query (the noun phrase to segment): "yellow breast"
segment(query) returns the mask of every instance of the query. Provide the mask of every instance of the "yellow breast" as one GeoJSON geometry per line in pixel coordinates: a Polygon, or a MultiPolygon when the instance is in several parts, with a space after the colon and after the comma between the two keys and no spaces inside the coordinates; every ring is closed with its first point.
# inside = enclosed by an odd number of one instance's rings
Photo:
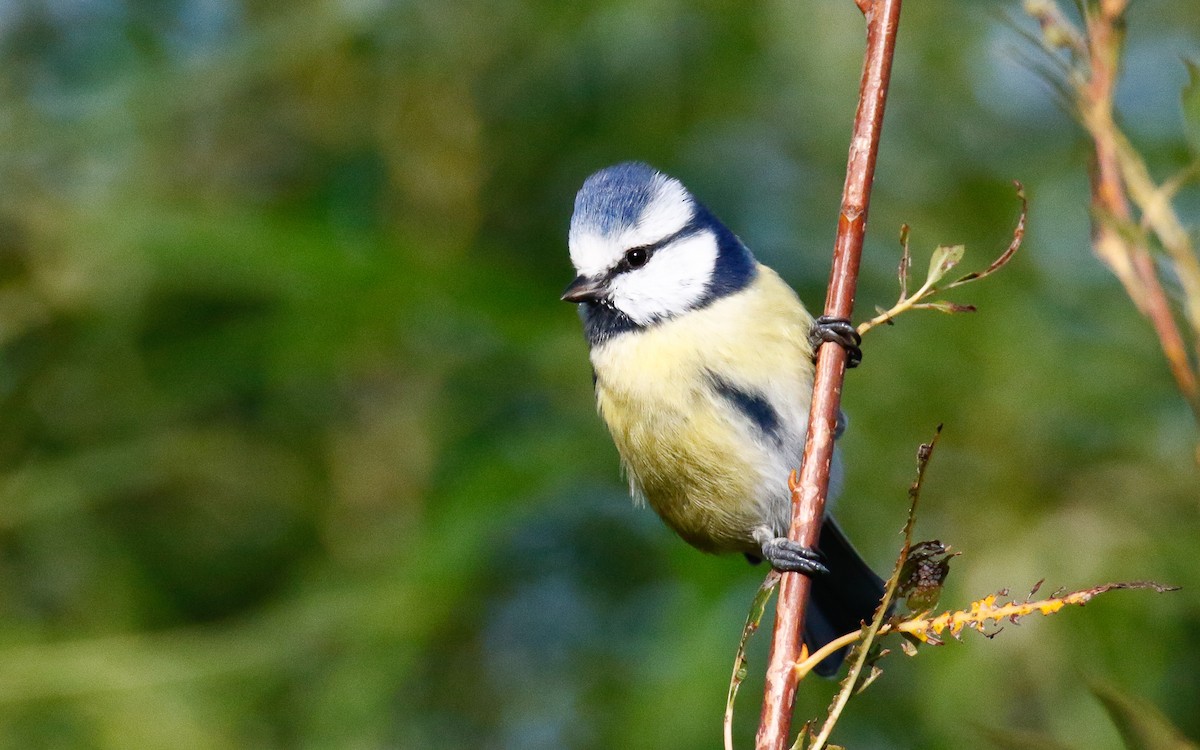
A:
{"type": "Polygon", "coordinates": [[[770,269],[759,265],[757,280],[746,289],[648,329],[620,335],[592,349],[598,408],[611,433],[633,487],[677,533],[694,546],[707,551],[756,551],[751,535],[769,509],[786,491],[786,469],[771,452],[781,448],[765,444],[746,419],[713,389],[713,375],[767,397],[790,430],[802,432],[811,386],[812,367],[807,335],[812,321],[792,290],[770,269]]]}

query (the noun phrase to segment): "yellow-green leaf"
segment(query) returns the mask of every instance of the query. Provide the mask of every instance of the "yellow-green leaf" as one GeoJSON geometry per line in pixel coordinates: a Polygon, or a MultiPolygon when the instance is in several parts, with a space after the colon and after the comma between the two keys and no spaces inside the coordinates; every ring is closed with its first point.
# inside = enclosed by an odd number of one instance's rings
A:
{"type": "Polygon", "coordinates": [[[932,253],[926,284],[935,284],[962,260],[965,250],[965,245],[955,245],[951,246],[939,245],[932,253]]]}

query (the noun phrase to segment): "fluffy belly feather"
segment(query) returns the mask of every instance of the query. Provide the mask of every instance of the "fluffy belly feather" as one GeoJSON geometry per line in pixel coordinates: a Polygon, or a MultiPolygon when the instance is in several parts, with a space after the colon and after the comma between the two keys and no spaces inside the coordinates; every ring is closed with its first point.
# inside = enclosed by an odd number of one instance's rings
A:
{"type": "Polygon", "coordinates": [[[601,381],[596,384],[599,409],[610,430],[635,493],[645,499],[661,518],[687,542],[708,552],[756,551],[752,531],[765,522],[760,472],[747,458],[756,450],[751,441],[729,421],[727,411],[699,384],[684,388],[678,381],[669,401],[655,398],[653,393],[622,393],[606,386],[601,381]]]}

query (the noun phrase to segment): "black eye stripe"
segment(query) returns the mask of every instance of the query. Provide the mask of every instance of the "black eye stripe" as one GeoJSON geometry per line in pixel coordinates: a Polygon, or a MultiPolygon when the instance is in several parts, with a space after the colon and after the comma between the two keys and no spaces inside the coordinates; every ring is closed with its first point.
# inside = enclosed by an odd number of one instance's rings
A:
{"type": "Polygon", "coordinates": [[[614,275],[639,268],[645,265],[649,260],[659,249],[676,241],[698,233],[703,229],[701,224],[695,217],[675,233],[654,243],[634,247],[626,250],[622,258],[613,270],[614,275]]]}

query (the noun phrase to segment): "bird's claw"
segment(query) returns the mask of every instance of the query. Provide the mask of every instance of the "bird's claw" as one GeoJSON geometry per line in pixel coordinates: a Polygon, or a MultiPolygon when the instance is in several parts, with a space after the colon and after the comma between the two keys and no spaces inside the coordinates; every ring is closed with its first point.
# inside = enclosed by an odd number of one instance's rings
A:
{"type": "Polygon", "coordinates": [[[824,565],[820,552],[813,548],[804,546],[785,537],[771,538],[761,544],[763,556],[775,570],[782,572],[795,572],[810,576],[830,574],[828,568],[824,565]]]}
{"type": "Polygon", "coordinates": [[[862,362],[861,337],[849,319],[822,315],[814,320],[809,333],[809,342],[812,347],[814,359],[820,345],[827,342],[835,343],[843,347],[847,352],[847,359],[846,368],[852,368],[857,366],[862,362]]]}

